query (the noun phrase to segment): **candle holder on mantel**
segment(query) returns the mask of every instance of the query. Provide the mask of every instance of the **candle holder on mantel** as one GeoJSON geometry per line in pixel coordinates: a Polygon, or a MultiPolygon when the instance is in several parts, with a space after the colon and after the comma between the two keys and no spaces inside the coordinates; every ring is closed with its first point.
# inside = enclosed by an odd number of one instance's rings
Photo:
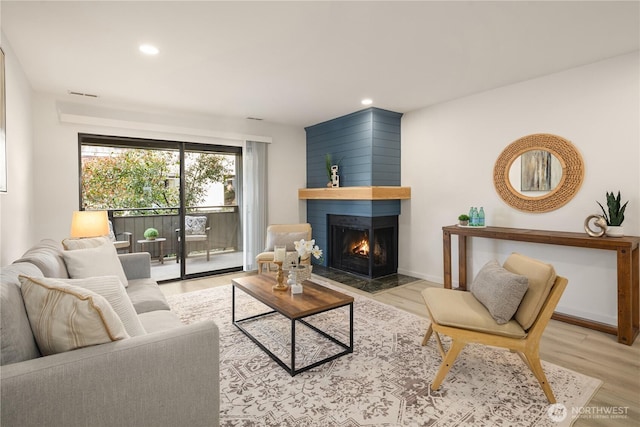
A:
{"type": "Polygon", "coordinates": [[[284,283],[284,276],[282,267],[283,263],[282,261],[274,261],[278,268],[276,278],[276,285],[273,285],[272,289],[278,291],[285,291],[288,289],[288,285],[284,283]]]}

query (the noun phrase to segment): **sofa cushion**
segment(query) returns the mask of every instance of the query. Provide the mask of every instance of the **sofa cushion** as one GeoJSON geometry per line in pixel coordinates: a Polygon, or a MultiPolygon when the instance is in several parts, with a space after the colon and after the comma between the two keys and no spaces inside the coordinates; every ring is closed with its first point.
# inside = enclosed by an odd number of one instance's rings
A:
{"type": "Polygon", "coordinates": [[[36,277],[42,277],[42,273],[35,265],[28,263],[15,263],[7,267],[3,267],[0,274],[0,365],[6,365],[36,358],[41,356],[33,335],[24,304],[20,288],[19,274],[27,274],[36,277]]]}
{"type": "Polygon", "coordinates": [[[171,310],[164,295],[155,280],[148,278],[140,279],[131,280],[127,289],[127,293],[138,314],[156,310],[171,310]]]}
{"type": "Polygon", "coordinates": [[[41,353],[46,356],[85,347],[129,338],[123,323],[105,298],[92,291],[51,279],[35,278],[20,275],[21,289],[30,325],[41,353]]]}
{"type": "Polygon", "coordinates": [[[82,238],[75,239],[69,238],[62,240],[62,245],[65,250],[74,250],[92,248],[97,247],[103,245],[112,245],[112,243],[107,236],[100,236],[102,237],[82,238]]]}
{"type": "Polygon", "coordinates": [[[145,329],[149,333],[160,332],[169,329],[180,327],[184,325],[174,312],[166,310],[156,310],[154,311],[146,312],[139,315],[140,320],[145,329]]]}
{"type": "Polygon", "coordinates": [[[62,255],[62,246],[56,241],[49,239],[45,239],[25,252],[20,259],[16,260],[15,263],[19,263],[26,262],[34,264],[42,273],[45,277],[60,278],[69,278],[65,262],[62,255]]]}
{"type": "MultiPolygon", "coordinates": [[[[61,282],[87,289],[100,295],[106,299],[112,307],[123,323],[127,332],[131,336],[137,336],[147,334],[124,287],[117,276],[96,276],[96,277],[77,279],[54,279],[61,282]]],[[[45,283],[53,279],[43,279],[45,283]]]]}
{"type": "Polygon", "coordinates": [[[471,294],[486,307],[498,324],[505,324],[514,316],[528,288],[528,281],[527,277],[513,273],[501,267],[497,261],[493,260],[484,265],[475,278],[470,287],[471,294]]]}
{"type": "Polygon", "coordinates": [[[97,276],[104,276],[113,275],[117,276],[126,288],[129,284],[118,256],[116,248],[111,244],[84,249],[70,250],[63,251],[63,256],[67,266],[67,269],[71,278],[85,278],[97,276]]]}
{"type": "Polygon", "coordinates": [[[526,331],[532,326],[540,311],[556,279],[556,273],[553,266],[538,260],[516,253],[512,253],[503,264],[504,268],[514,273],[522,275],[527,277],[529,281],[529,287],[514,317],[526,331]]]}

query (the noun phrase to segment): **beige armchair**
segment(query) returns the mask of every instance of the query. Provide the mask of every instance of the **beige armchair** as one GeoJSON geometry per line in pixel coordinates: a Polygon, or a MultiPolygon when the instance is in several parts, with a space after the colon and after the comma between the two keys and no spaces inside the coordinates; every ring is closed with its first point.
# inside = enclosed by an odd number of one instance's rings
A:
{"type": "MultiPolygon", "coordinates": [[[[274,246],[286,246],[288,252],[295,251],[294,242],[303,239],[307,241],[312,239],[312,232],[311,225],[306,222],[301,224],[276,224],[268,226],[265,250],[261,253],[257,255],[256,259],[258,266],[258,273],[261,274],[266,266],[267,271],[271,271],[271,265],[273,264],[274,254],[273,250],[274,246]]],[[[310,264],[310,257],[308,255],[300,262],[304,264],[310,264]]]]}
{"type": "Polygon", "coordinates": [[[118,241],[117,235],[115,231],[111,220],[108,221],[109,229],[109,233],[108,237],[112,242],[117,250],[122,249],[127,249],[130,254],[133,250],[132,233],[128,232],[119,233],[124,237],[118,241]]]}
{"type": "MultiPolygon", "coordinates": [[[[421,344],[426,345],[432,334],[435,336],[443,361],[431,385],[433,390],[438,389],[461,351],[467,343],[476,343],[508,349],[517,353],[534,374],[550,403],[556,403],[554,395],[542,368],[539,356],[539,342],[558,302],[568,283],[567,279],[556,275],[552,265],[515,253],[508,257],[503,266],[505,271],[528,278],[528,287],[519,305],[515,305],[515,313],[510,320],[504,319],[500,325],[490,311],[491,304],[487,307],[474,296],[475,279],[470,292],[463,292],[451,289],[433,288],[425,289],[422,294],[432,321],[421,344]],[[445,353],[439,334],[448,335],[452,340],[449,349],[445,353]]],[[[496,305],[501,310],[505,301],[497,299],[496,305]]]]}
{"type": "MultiPolygon", "coordinates": [[[[187,215],[185,218],[185,257],[189,255],[190,249],[193,245],[200,246],[206,251],[206,260],[210,261],[210,253],[209,234],[210,228],[208,225],[208,216],[204,215],[200,216],[191,216],[187,215]]],[[[181,245],[180,229],[176,229],[177,243],[178,252],[180,251],[181,245]]],[[[180,252],[176,258],[176,262],[179,262],[180,258],[180,252]]]]}

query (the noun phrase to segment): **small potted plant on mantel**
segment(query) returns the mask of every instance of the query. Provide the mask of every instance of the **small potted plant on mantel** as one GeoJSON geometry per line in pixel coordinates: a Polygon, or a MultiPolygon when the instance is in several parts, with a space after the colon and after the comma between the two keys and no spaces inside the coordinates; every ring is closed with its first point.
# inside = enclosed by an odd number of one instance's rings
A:
{"type": "Polygon", "coordinates": [[[468,215],[464,214],[458,215],[459,225],[464,226],[468,226],[469,222],[470,219],[468,215]]]}
{"type": "Polygon", "coordinates": [[[624,219],[624,212],[628,203],[628,201],[621,206],[621,196],[619,191],[616,197],[613,192],[609,193],[608,191],[606,194],[608,210],[606,210],[600,202],[597,202],[601,208],[607,224],[606,235],[612,237],[620,237],[624,236],[624,230],[622,226],[624,219]]]}

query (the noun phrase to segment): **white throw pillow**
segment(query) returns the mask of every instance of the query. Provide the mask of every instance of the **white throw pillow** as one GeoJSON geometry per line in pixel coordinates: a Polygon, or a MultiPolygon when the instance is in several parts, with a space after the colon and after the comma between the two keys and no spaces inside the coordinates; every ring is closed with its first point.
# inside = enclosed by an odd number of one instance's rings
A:
{"type": "Polygon", "coordinates": [[[62,252],[70,277],[74,279],[113,275],[117,276],[125,287],[128,287],[128,282],[121,263],[118,257],[116,248],[111,244],[107,245],[102,245],[92,248],[72,250],[68,250],[62,252]]]}
{"type": "MultiPolygon", "coordinates": [[[[75,286],[87,289],[100,295],[106,299],[112,307],[123,323],[128,334],[133,337],[147,334],[123,285],[116,276],[97,276],[83,279],[57,279],[58,281],[75,286]]],[[[47,285],[50,279],[39,279],[47,285]]]]}
{"type": "Polygon", "coordinates": [[[41,353],[45,356],[85,347],[129,338],[123,323],[105,298],[89,290],[50,279],[45,284],[43,279],[20,276],[21,288],[25,305],[31,328],[41,353]]]}
{"type": "Polygon", "coordinates": [[[111,242],[107,236],[100,236],[102,237],[84,238],[75,239],[69,238],[65,239],[61,242],[65,250],[74,250],[92,248],[97,247],[103,245],[113,245],[112,240],[111,242]]]}

